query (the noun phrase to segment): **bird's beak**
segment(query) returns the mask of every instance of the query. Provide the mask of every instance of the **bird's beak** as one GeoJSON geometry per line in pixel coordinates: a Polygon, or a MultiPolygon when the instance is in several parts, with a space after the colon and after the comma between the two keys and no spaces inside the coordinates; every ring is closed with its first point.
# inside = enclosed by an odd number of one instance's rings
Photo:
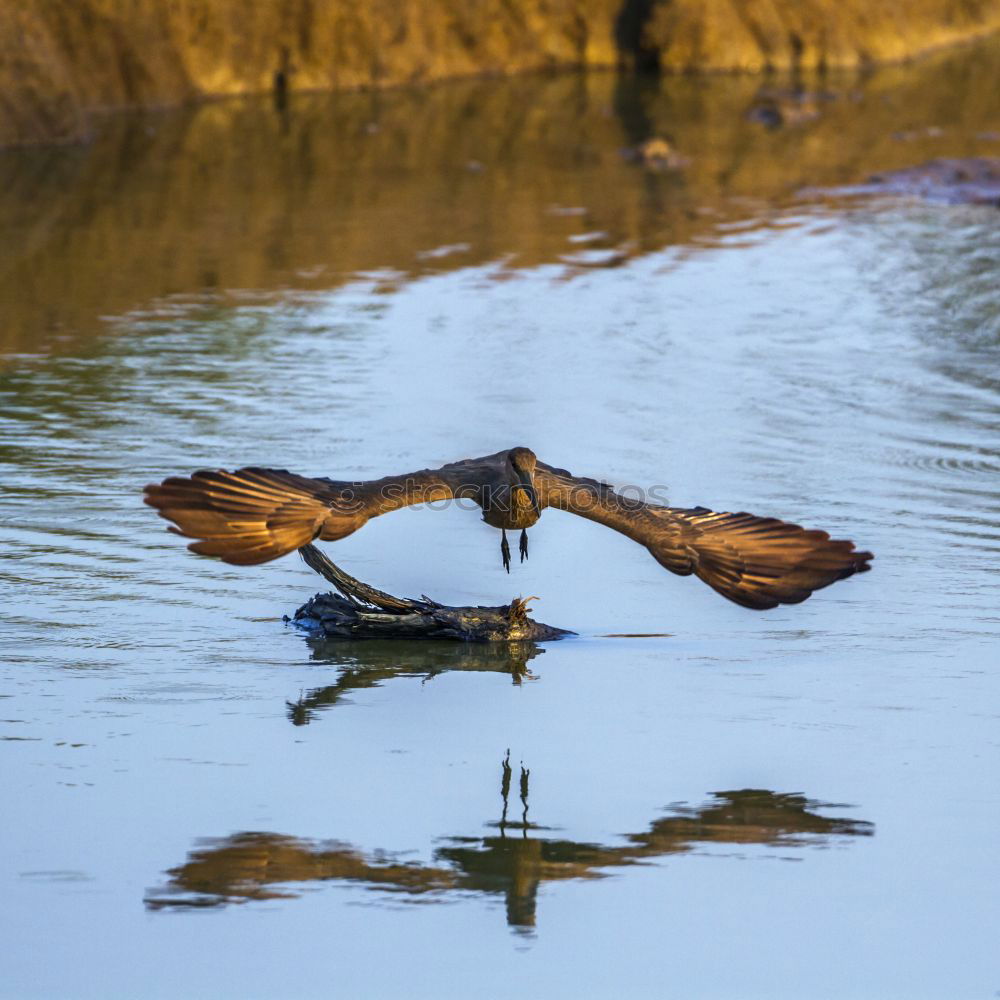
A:
{"type": "Polygon", "coordinates": [[[534,511],[540,517],[541,511],[535,487],[530,473],[515,467],[519,485],[525,492],[528,497],[534,511]]]}

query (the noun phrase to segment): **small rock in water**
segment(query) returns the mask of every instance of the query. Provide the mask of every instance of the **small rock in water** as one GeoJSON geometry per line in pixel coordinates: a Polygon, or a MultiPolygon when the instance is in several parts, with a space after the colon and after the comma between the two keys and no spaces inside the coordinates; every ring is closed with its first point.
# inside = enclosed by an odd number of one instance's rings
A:
{"type": "Polygon", "coordinates": [[[622,151],[624,157],[631,162],[637,163],[654,170],[675,169],[685,166],[690,162],[689,158],[682,156],[675,151],[670,143],[666,139],[659,137],[652,137],[643,142],[622,151]]]}

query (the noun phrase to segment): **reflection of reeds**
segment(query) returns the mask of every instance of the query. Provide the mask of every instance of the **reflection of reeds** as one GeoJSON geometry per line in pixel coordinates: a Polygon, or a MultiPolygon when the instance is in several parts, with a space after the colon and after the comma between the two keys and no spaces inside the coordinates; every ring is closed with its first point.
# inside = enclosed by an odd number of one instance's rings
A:
{"type": "Polygon", "coordinates": [[[528,771],[521,767],[522,823],[508,824],[505,819],[511,772],[508,753],[501,770],[504,813],[496,836],[446,838],[429,864],[401,861],[391,855],[372,853],[334,842],[313,842],[271,833],[242,833],[200,844],[183,865],[170,870],[167,885],[146,895],[149,908],[213,906],[236,902],[296,896],[295,882],[339,881],[416,896],[455,891],[504,895],[509,924],[520,927],[534,926],[538,888],[543,882],[603,877],[609,870],[717,844],[760,845],[785,848],[824,843],[840,837],[870,836],[875,828],[869,823],[842,817],[828,818],[815,810],[832,808],[800,796],[753,789],[716,793],[708,804],[696,809],[679,809],[653,822],[646,831],[625,836],[619,846],[528,836],[540,829],[527,823],[528,771]],[[511,825],[520,830],[520,836],[508,836],[511,825]]]}
{"type": "Polygon", "coordinates": [[[87,336],[103,328],[100,317],[151,306],[164,296],[230,290],[325,289],[377,268],[394,280],[506,258],[509,268],[556,262],[573,272],[574,235],[599,234],[586,247],[606,260],[718,235],[720,223],[766,218],[771,206],[799,188],[859,181],[873,172],[917,163],[938,155],[964,155],[997,149],[975,135],[999,127],[993,95],[1000,89],[1000,54],[987,46],[878,72],[857,91],[857,79],[830,77],[822,85],[835,95],[807,125],[769,130],[745,118],[761,84],[753,78],[618,80],[611,73],[456,83],[430,90],[295,98],[281,115],[263,100],[212,104],[189,111],[113,120],[88,149],[17,152],[0,157],[0,227],[6,236],[0,295],[5,308],[0,351],[38,350],[45,338],[87,336]],[[621,150],[660,134],[690,161],[683,169],[657,172],[626,160],[621,150]],[[446,246],[455,251],[427,258],[426,251],[446,246]]]}

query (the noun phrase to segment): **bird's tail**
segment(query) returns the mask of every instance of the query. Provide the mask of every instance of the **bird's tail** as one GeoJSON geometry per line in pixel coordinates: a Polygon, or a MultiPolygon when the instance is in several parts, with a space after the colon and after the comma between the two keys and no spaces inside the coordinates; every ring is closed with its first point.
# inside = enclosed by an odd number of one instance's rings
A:
{"type": "Polygon", "coordinates": [[[254,565],[270,561],[310,543],[321,531],[338,496],[327,482],[295,475],[286,471],[260,468],[244,468],[233,472],[223,470],[195,472],[190,478],[174,477],[146,486],[144,501],[173,523],[170,531],[197,540],[188,546],[190,550],[199,554],[219,557],[225,562],[238,565],[254,565]]]}
{"type": "Polygon", "coordinates": [[[648,548],[663,566],[682,575],[694,574],[723,596],[745,607],[762,610],[803,601],[816,590],[857,573],[869,570],[873,553],[855,550],[854,543],[846,540],[832,540],[826,531],[810,530],[773,518],[765,518],[746,513],[717,513],[701,507],[687,510],[670,509],[670,519],[681,526],[680,539],[674,538],[664,545],[657,545],[656,535],[648,548]]]}

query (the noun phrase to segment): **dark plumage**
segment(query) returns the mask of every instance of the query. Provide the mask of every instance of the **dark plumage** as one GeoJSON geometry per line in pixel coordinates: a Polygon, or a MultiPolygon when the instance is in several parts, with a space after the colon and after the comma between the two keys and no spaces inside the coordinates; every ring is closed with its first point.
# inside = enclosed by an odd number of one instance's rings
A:
{"type": "Polygon", "coordinates": [[[361,483],[298,476],[286,471],[251,467],[233,471],[200,471],[187,478],[176,477],[146,487],[144,501],[177,526],[170,530],[196,540],[188,548],[241,566],[267,562],[318,539],[337,540],[355,532],[371,518],[412,504],[458,497],[472,499],[483,508],[485,521],[504,532],[502,545],[505,567],[510,565],[505,530],[522,530],[521,555],[527,556],[527,530],[549,506],[605,524],[646,547],[660,564],[677,575],[696,575],[724,597],[751,609],[762,609],[803,601],[816,590],[870,567],[871,552],[856,551],[851,541],[830,539],[828,533],[746,513],[717,513],[704,508],[673,508],[627,499],[608,486],[541,463],[528,448],[515,448],[477,459],[361,483]]]}

